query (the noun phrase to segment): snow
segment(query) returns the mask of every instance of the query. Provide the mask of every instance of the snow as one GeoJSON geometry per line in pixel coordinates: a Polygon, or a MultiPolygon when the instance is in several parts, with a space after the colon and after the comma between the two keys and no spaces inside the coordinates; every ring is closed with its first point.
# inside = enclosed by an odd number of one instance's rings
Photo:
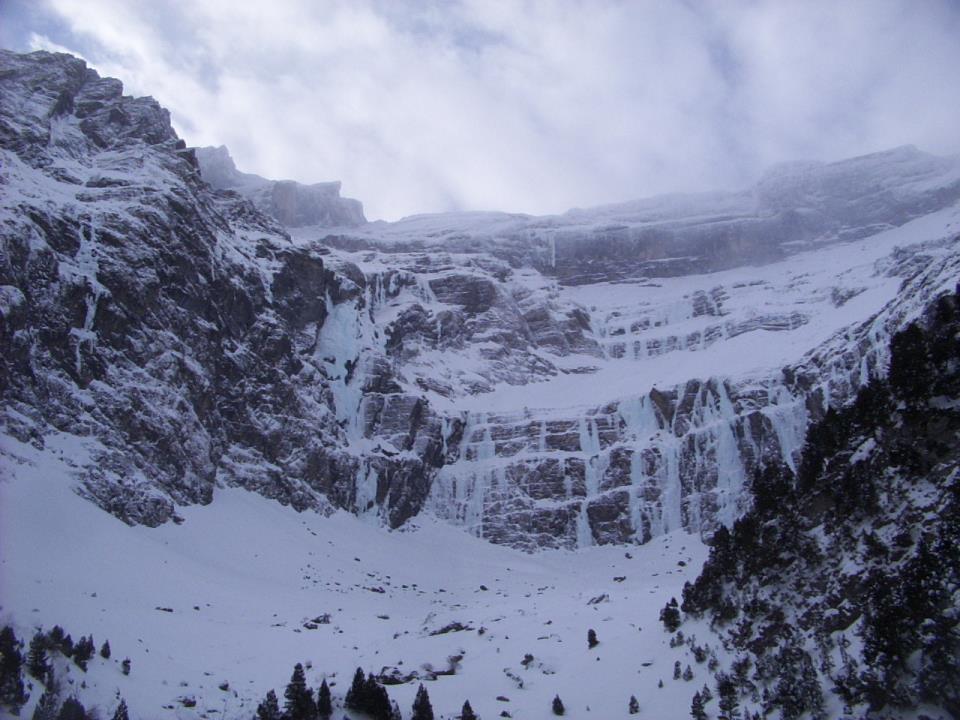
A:
{"type": "MultiPolygon", "coordinates": [[[[608,401],[646,394],[654,387],[667,388],[693,378],[715,376],[737,379],[766,377],[818,348],[834,335],[875,314],[897,295],[902,279],[883,274],[882,262],[899,248],[946,237],[960,228],[960,203],[863,240],[810,250],[769,265],[742,267],[720,272],[631,283],[604,283],[560,288],[560,298],[586,308],[606,347],[622,337],[609,335],[613,327],[628,325],[631,318],[646,314],[662,324],[625,337],[632,343],[673,336],[682,338],[709,325],[729,325],[731,321],[772,314],[785,317],[797,312],[812,318],[810,322],[779,331],[759,329],[722,339],[707,347],[632,358],[574,356],[563,362],[553,359],[559,366],[596,366],[595,373],[561,373],[554,378],[521,386],[500,386],[495,391],[456,398],[456,409],[474,411],[563,410],[578,407],[596,407],[608,401]],[[689,317],[690,297],[697,291],[709,292],[714,287],[723,287],[730,296],[724,303],[725,316],[689,317]],[[833,288],[851,288],[857,294],[837,307],[832,300],[833,288]]],[[[442,408],[443,398],[434,400],[442,408]]]]}
{"type": "MultiPolygon", "coordinates": [[[[480,541],[455,528],[424,518],[406,532],[390,532],[342,512],[329,517],[295,511],[243,490],[220,488],[212,505],[178,508],[185,523],[154,528],[126,526],[71,491],[71,472],[96,449],[91,440],[51,434],[43,451],[9,438],[3,439],[0,490],[2,618],[28,639],[35,627],[61,625],[76,638],[92,633],[97,646],[108,638],[114,654],[109,662],[96,657],[85,675],[73,667],[63,683],[87,705],[111,714],[119,691],[136,717],[194,718],[214,712],[225,718],[248,717],[269,688],[283,689],[295,662],[312,662],[307,678],[314,688],[325,675],[340,700],[357,665],[376,672],[388,665],[406,672],[428,664],[446,670],[448,656],[463,654],[457,674],[426,683],[437,716],[453,717],[467,698],[481,717],[493,718],[506,708],[517,718],[549,718],[551,698],[559,692],[572,717],[626,718],[629,694],[636,694],[646,717],[683,717],[693,691],[709,679],[699,666],[693,683],[671,680],[674,658],[687,662],[680,650],[672,650],[657,617],[659,609],[699,572],[706,550],[696,538],[675,532],[629,551],[611,546],[528,555],[480,541]],[[455,620],[471,626],[473,631],[428,634],[455,620]],[[329,612],[332,621],[309,631],[302,623],[329,612]],[[595,628],[602,644],[588,651],[586,629],[595,628]],[[129,677],[119,671],[124,656],[133,662],[129,677]],[[198,706],[188,710],[178,699],[195,696],[198,706]],[[589,605],[588,600],[605,592],[610,601],[589,605]],[[527,652],[536,658],[528,669],[519,664],[527,652]],[[520,690],[507,672],[524,680],[520,690]]],[[[407,715],[418,682],[388,688],[407,715]]]]}

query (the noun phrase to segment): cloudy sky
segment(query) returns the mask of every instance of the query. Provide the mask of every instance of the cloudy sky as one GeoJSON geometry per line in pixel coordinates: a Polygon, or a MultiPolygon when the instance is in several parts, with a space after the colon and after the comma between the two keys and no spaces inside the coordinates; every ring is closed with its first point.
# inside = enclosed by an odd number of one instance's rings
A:
{"type": "Polygon", "coordinates": [[[553,1],[253,0],[0,0],[0,43],[11,49],[65,49],[80,55],[102,73],[123,79],[128,94],[151,94],[171,110],[176,130],[192,145],[227,144],[241,170],[303,181],[343,180],[343,194],[363,200],[369,218],[394,219],[417,212],[487,209],[545,213],[675,191],[695,191],[748,185],[771,163],[796,159],[837,159],[909,143],[938,154],[960,153],[960,3],[955,0],[761,0],[553,1]]]}

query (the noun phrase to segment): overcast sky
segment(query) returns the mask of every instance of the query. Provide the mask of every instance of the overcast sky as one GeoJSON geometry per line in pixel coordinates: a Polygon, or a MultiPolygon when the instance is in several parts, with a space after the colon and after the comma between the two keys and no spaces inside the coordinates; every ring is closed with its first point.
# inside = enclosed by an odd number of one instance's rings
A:
{"type": "Polygon", "coordinates": [[[241,170],[307,182],[342,179],[344,194],[363,200],[368,218],[394,219],[418,212],[485,209],[545,213],[662,193],[746,186],[773,162],[798,159],[837,159],[909,143],[938,154],[960,153],[960,4],[959,0],[763,1],[660,0],[648,2],[544,2],[353,0],[0,0],[0,42],[11,49],[65,49],[80,55],[101,73],[122,79],[129,94],[151,94],[170,109],[177,132],[191,145],[227,145],[241,170]]]}

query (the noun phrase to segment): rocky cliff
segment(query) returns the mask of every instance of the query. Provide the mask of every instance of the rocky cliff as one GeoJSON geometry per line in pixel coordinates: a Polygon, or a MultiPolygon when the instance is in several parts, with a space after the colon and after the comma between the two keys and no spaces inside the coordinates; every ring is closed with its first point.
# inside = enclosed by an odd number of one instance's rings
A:
{"type": "Polygon", "coordinates": [[[262,212],[288,227],[309,226],[352,226],[366,223],[362,206],[358,200],[340,197],[341,183],[337,181],[305,185],[292,181],[272,181],[253,174],[240,172],[225,146],[196,148],[195,153],[203,179],[216,189],[233,191],[247,198],[262,212]]]}
{"type": "MultiPolygon", "coordinates": [[[[960,573],[960,483],[958,477],[960,366],[960,294],[947,290],[932,301],[919,319],[891,337],[889,375],[861,388],[854,402],[839,411],[833,409],[811,426],[797,472],[771,465],[752,482],[753,505],[729,530],[718,531],[702,574],[684,589],[682,607],[689,619],[708,619],[725,647],[737,653],[730,672],[717,673],[718,685],[726,678],[730,694],[746,711],[779,712],[783,718],[836,717],[841,706],[844,717],[957,717],[960,712],[960,615],[956,609],[960,573]]],[[[703,649],[690,643],[695,662],[701,662],[703,649]]],[[[684,622],[686,634],[705,628],[684,622]]]]}
{"type": "Polygon", "coordinates": [[[836,164],[781,167],[748,192],[651,200],[548,218],[477,212],[329,229],[362,220],[362,212],[331,186],[297,186],[295,202],[272,204],[277,184],[240,174],[224,153],[186,149],[156,101],[123,96],[121,86],[65,55],[0,56],[0,185],[0,330],[4,350],[0,368],[4,431],[39,444],[50,427],[89,437],[97,462],[77,469],[79,491],[128,522],[159,523],[176,517],[176,505],[211,501],[218,485],[238,485],[303,509],[343,508],[397,526],[425,509],[491,540],[529,549],[644,540],[675,527],[706,531],[733,520],[745,506],[744,484],[755,468],[774,460],[794,463],[806,425],[885,366],[885,339],[957,274],[960,163],[906,148],[836,164]]]}
{"type": "MultiPolygon", "coordinates": [[[[0,54],[2,164],[2,326],[2,386],[5,431],[40,444],[48,426],[89,437],[97,446],[95,465],[77,468],[80,492],[128,522],[157,524],[175,517],[175,505],[211,501],[216,484],[237,484],[302,508],[354,507],[359,460],[343,450],[346,444],[330,383],[331,366],[323,360],[322,330],[331,314],[347,304],[355,310],[365,302],[362,279],[332,271],[319,251],[295,247],[281,227],[239,195],[217,193],[201,179],[195,156],[173,132],[167,112],[151,99],[124,97],[119,81],[101,78],[74,57],[41,53],[21,56],[0,54]]],[[[381,502],[389,498],[409,515],[417,511],[427,483],[423,471],[435,455],[437,429],[427,422],[407,434],[419,456],[376,460],[384,475],[381,502]]]]}

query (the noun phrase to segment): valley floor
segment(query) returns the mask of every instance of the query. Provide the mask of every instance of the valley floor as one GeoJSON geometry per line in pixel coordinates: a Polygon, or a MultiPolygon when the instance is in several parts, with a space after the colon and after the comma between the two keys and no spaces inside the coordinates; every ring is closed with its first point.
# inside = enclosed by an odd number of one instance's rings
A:
{"type": "MultiPolygon", "coordinates": [[[[297,512],[242,490],[219,489],[211,506],[180,508],[184,524],[130,528],[72,492],[71,471],[83,462],[88,449],[73,436],[51,436],[42,451],[5,437],[0,443],[0,620],[28,641],[36,628],[60,624],[77,639],[92,632],[97,648],[107,638],[114,652],[110,661],[95,657],[86,673],[59,661],[64,697],[74,694],[108,718],[122,694],[135,718],[252,717],[257,703],[271,687],[281,695],[295,662],[311,663],[306,678],[314,689],[325,676],[333,687],[336,718],[351,717],[335,704],[342,700],[357,665],[376,673],[393,666],[402,673],[447,670],[450,656],[462,655],[455,674],[425,683],[437,717],[455,717],[466,698],[480,717],[549,718],[552,697],[559,693],[570,717],[625,718],[631,693],[639,699],[641,718],[688,718],[691,694],[711,679],[705,666],[695,666],[693,681],[672,680],[674,660],[689,661],[686,653],[669,648],[669,636],[658,621],[659,609],[700,571],[707,551],[698,538],[675,532],[641,547],[598,547],[531,555],[486,543],[427,517],[405,530],[392,532],[343,512],[329,517],[297,512]],[[587,630],[596,629],[601,644],[588,650],[587,630]],[[455,622],[470,629],[430,635],[455,622]],[[130,676],[121,674],[120,663],[127,656],[133,661],[130,676]],[[327,613],[331,621],[304,627],[327,613]]],[[[418,683],[414,681],[387,688],[407,717],[418,683]]],[[[20,716],[29,717],[41,691],[37,686],[20,716]]]]}

